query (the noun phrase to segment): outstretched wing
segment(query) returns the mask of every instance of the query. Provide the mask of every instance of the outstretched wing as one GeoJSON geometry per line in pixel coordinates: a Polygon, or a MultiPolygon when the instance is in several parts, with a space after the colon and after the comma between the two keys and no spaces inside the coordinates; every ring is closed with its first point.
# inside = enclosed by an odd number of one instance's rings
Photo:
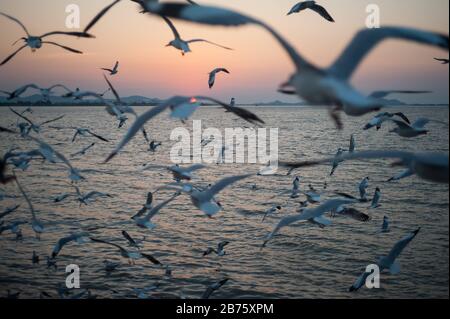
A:
{"type": "Polygon", "coordinates": [[[327,20],[331,22],[335,22],[335,21],[325,8],[317,4],[315,4],[309,8],[314,11],[320,15],[327,20]]]}
{"type": "Polygon", "coordinates": [[[5,64],[11,60],[16,55],[22,50],[28,46],[26,44],[24,45],[18,49],[5,59],[4,59],[0,65],[1,66],[5,64]]]}
{"type": "Polygon", "coordinates": [[[346,80],[350,78],[368,53],[384,40],[392,38],[408,40],[438,47],[448,50],[449,48],[449,38],[445,35],[429,32],[411,28],[391,27],[382,27],[384,28],[372,29],[365,29],[359,32],[337,60],[327,71],[333,75],[341,79],[346,80]]]}
{"type": "Polygon", "coordinates": [[[59,47],[68,51],[78,54],[82,54],[84,53],[80,51],[63,45],[53,42],[44,41],[41,43],[46,44],[47,44],[59,47]]]}
{"type": "Polygon", "coordinates": [[[4,13],[0,12],[0,15],[2,15],[7,18],[15,22],[20,25],[27,35],[29,37],[30,35],[27,29],[23,23],[19,20],[18,19],[4,13]]]}
{"type": "Polygon", "coordinates": [[[112,8],[122,0],[115,0],[115,1],[106,7],[97,14],[85,28],[83,33],[87,33],[102,17],[112,8]]]}

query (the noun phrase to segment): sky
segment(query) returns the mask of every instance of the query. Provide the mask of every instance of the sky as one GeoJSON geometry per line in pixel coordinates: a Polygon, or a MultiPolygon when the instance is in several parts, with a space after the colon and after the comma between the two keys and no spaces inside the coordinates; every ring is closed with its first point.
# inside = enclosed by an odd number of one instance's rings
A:
{"type": "MultiPolygon", "coordinates": [[[[203,38],[234,48],[230,51],[200,43],[191,45],[192,52],[183,57],[178,50],[164,47],[173,37],[171,31],[159,17],[139,14],[137,5],[129,0],[123,0],[91,30],[97,39],[75,39],[57,36],[50,39],[83,51],[83,55],[72,54],[56,47],[46,46],[33,53],[27,48],[6,65],[0,68],[0,89],[11,90],[28,83],[35,83],[43,87],[59,83],[88,90],[103,91],[106,87],[100,67],[112,67],[116,60],[120,60],[120,73],[112,78],[112,82],[122,96],[141,95],[149,97],[166,98],[175,95],[188,95],[205,94],[228,101],[233,96],[240,103],[266,102],[275,100],[296,101],[296,97],[287,97],[276,92],[279,85],[287,80],[294,69],[286,54],[268,33],[255,25],[238,28],[211,27],[178,21],[173,21],[184,39],[203,38]],[[210,90],[207,85],[208,73],[216,67],[226,67],[231,75],[219,74],[214,88],[210,90]]],[[[326,67],[332,64],[358,30],[365,27],[367,4],[377,4],[380,8],[381,25],[407,26],[449,34],[449,0],[320,0],[337,22],[331,24],[312,11],[306,11],[290,16],[285,15],[297,1],[293,0],[198,0],[199,3],[217,5],[233,9],[264,20],[285,36],[302,55],[317,66],[326,67]]],[[[402,101],[424,103],[449,103],[449,80],[448,67],[433,61],[434,57],[448,58],[448,52],[408,42],[391,40],[384,42],[369,55],[351,80],[352,85],[365,93],[387,89],[430,90],[434,92],[423,96],[399,97],[402,101]]],[[[1,0],[0,11],[11,15],[21,20],[34,35],[56,30],[69,31],[66,27],[66,5],[78,4],[81,11],[81,27],[87,24],[93,16],[112,0],[1,0]]],[[[0,16],[0,60],[15,51],[11,44],[24,34],[18,25],[0,16]]]]}

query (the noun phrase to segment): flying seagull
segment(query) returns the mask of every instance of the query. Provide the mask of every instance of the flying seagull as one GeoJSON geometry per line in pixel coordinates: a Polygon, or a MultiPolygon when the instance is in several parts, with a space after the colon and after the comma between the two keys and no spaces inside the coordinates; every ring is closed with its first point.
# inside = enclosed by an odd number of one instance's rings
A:
{"type": "MultiPolygon", "coordinates": [[[[366,151],[343,155],[337,158],[342,161],[355,160],[366,160],[383,158],[390,159],[398,159],[399,161],[394,165],[407,167],[408,169],[409,176],[416,175],[425,180],[438,183],[449,184],[449,160],[448,155],[436,153],[416,153],[401,151],[389,151],[382,150],[378,151],[366,151]]],[[[308,167],[333,162],[336,158],[326,158],[328,159],[306,161],[297,163],[286,163],[280,162],[279,165],[292,169],[295,168],[308,167]]]]}
{"type": "Polygon", "coordinates": [[[8,100],[12,100],[18,98],[22,95],[29,89],[34,89],[38,90],[40,89],[37,85],[33,84],[29,84],[22,86],[11,92],[4,91],[0,91],[2,93],[8,96],[7,99],[8,100]]]}
{"type": "MultiPolygon", "coordinates": [[[[35,133],[40,133],[42,126],[58,121],[64,118],[65,116],[63,115],[53,119],[46,121],[43,122],[39,124],[34,124],[33,122],[23,115],[14,110],[15,109],[10,108],[11,111],[19,117],[23,119],[29,123],[29,129],[27,130],[28,132],[32,129],[35,133]]],[[[25,134],[25,136],[27,135],[29,134],[25,134]]]]}
{"type": "Polygon", "coordinates": [[[224,49],[228,50],[232,50],[231,48],[223,46],[213,42],[203,39],[199,39],[183,40],[180,35],[178,31],[174,25],[167,17],[163,16],[162,17],[164,20],[168,25],[172,31],[174,35],[175,39],[169,42],[166,46],[167,47],[171,46],[182,52],[182,55],[186,55],[184,54],[191,52],[190,46],[189,45],[193,43],[203,42],[206,43],[217,46],[224,49]]]}
{"type": "Polygon", "coordinates": [[[215,69],[209,73],[209,79],[208,84],[210,89],[214,86],[216,78],[216,74],[221,73],[219,72],[223,72],[229,74],[231,73],[226,69],[224,68],[217,68],[215,69]]]}
{"type": "Polygon", "coordinates": [[[202,296],[201,300],[202,299],[209,299],[214,292],[218,290],[223,286],[230,280],[228,278],[220,281],[209,286],[208,287],[202,296]]]}
{"type": "Polygon", "coordinates": [[[292,87],[297,95],[313,105],[327,105],[330,109],[330,114],[338,127],[342,129],[342,123],[339,112],[343,110],[349,116],[360,116],[379,109],[385,106],[379,100],[369,98],[352,87],[349,81],[360,64],[369,52],[382,41],[392,38],[402,39],[421,43],[449,50],[449,36],[410,28],[396,27],[384,27],[376,29],[364,29],[358,33],[340,57],[328,69],[322,69],[314,65],[301,56],[289,43],[272,28],[262,21],[252,18],[231,10],[213,6],[200,5],[195,6],[171,2],[162,4],[158,3],[149,4],[147,9],[152,13],[162,16],[209,25],[238,26],[253,24],[260,26],[272,34],[289,55],[297,70],[281,88],[292,87]]]}
{"type": "Polygon", "coordinates": [[[287,15],[290,15],[294,13],[297,13],[304,10],[309,9],[314,11],[319,14],[325,19],[331,22],[335,22],[335,21],[327,11],[325,8],[317,4],[316,1],[305,1],[297,3],[292,9],[291,9],[287,15]]]}
{"type": "Polygon", "coordinates": [[[387,112],[383,112],[378,114],[373,118],[365,125],[364,130],[368,130],[374,127],[378,130],[380,130],[383,123],[395,117],[399,117],[400,118],[405,122],[409,124],[410,124],[410,120],[408,118],[405,114],[401,112],[391,113],[387,112]]]}
{"type": "Polygon", "coordinates": [[[95,143],[91,143],[91,144],[85,147],[81,150],[73,154],[72,153],[72,157],[74,157],[82,155],[86,155],[87,151],[94,147],[95,145],[95,143]]]}
{"type": "Polygon", "coordinates": [[[154,229],[156,226],[151,222],[152,218],[156,216],[160,211],[160,210],[166,206],[180,195],[180,193],[175,193],[172,197],[165,201],[148,210],[147,214],[145,216],[141,217],[135,217],[133,218],[137,226],[141,228],[152,229],[154,229]]]}
{"type": "Polygon", "coordinates": [[[122,140],[113,152],[108,157],[105,162],[108,162],[118,154],[122,148],[130,142],[130,141],[143,126],[147,122],[168,109],[171,109],[171,116],[183,120],[189,118],[195,111],[200,106],[199,101],[206,101],[218,104],[220,106],[226,110],[231,112],[253,124],[260,123],[265,123],[261,119],[254,114],[242,108],[235,107],[231,107],[226,103],[220,101],[213,98],[201,96],[190,97],[176,96],[165,101],[136,118],[136,120],[122,140]]]}
{"type": "Polygon", "coordinates": [[[279,222],[271,233],[267,237],[263,244],[264,248],[270,240],[283,228],[288,226],[296,222],[311,222],[316,223],[320,225],[327,226],[331,224],[331,222],[323,217],[324,214],[333,210],[335,210],[342,206],[346,204],[350,204],[357,203],[358,200],[347,198],[341,199],[332,199],[327,201],[321,205],[317,207],[309,209],[304,209],[300,214],[288,216],[284,218],[279,222]]]}
{"type": "Polygon", "coordinates": [[[81,232],[83,233],[79,233],[71,235],[70,236],[59,239],[54,248],[51,255],[51,258],[54,259],[56,258],[64,246],[72,242],[76,242],[80,244],[86,243],[87,241],[86,240],[89,236],[90,235],[86,232],[81,232]]]}
{"type": "Polygon", "coordinates": [[[93,36],[87,33],[83,32],[67,32],[57,31],[49,32],[39,36],[31,36],[27,29],[23,23],[17,19],[11,16],[4,13],[0,12],[0,16],[1,15],[17,23],[26,33],[26,37],[23,37],[17,41],[23,40],[26,43],[0,63],[0,66],[4,65],[12,59],[17,54],[21,51],[28,46],[33,52],[41,48],[44,44],[56,46],[77,54],[82,54],[82,52],[66,46],[59,44],[55,42],[48,41],[44,41],[44,38],[55,35],[61,35],[78,37],[89,38],[93,38],[93,36]]]}
{"type": "Polygon", "coordinates": [[[390,120],[393,122],[398,126],[390,131],[391,133],[395,133],[402,137],[408,138],[412,138],[428,134],[429,131],[425,129],[425,126],[431,121],[428,119],[424,118],[420,118],[413,123],[414,124],[409,124],[400,120],[392,119],[390,120]]]}
{"type": "Polygon", "coordinates": [[[110,142],[107,139],[97,134],[96,134],[89,129],[85,128],[72,128],[76,131],[72,139],[72,143],[76,141],[77,137],[80,136],[84,137],[91,136],[96,138],[104,142],[110,142]]]}
{"type": "Polygon", "coordinates": [[[134,252],[128,251],[119,245],[109,242],[102,240],[96,238],[90,237],[90,240],[97,243],[109,245],[117,248],[120,252],[122,257],[126,258],[131,262],[133,262],[138,259],[144,258],[148,260],[152,263],[156,265],[162,265],[160,261],[159,261],[151,255],[142,253],[140,252],[134,252]]]}
{"type": "MultiPolygon", "coordinates": [[[[380,268],[380,272],[381,271],[387,268],[392,275],[400,273],[400,265],[396,260],[413,239],[417,236],[420,231],[420,227],[418,229],[410,233],[394,245],[390,252],[387,256],[380,257],[377,264],[380,268]]],[[[367,277],[371,274],[365,272],[359,277],[349,290],[350,292],[354,292],[358,290],[365,285],[367,277]]]]}
{"type": "Polygon", "coordinates": [[[220,242],[217,247],[217,250],[213,248],[209,248],[203,253],[203,257],[205,257],[213,253],[214,253],[218,256],[224,256],[226,253],[224,249],[226,246],[230,244],[230,242],[226,241],[222,241],[224,242],[220,242]]]}
{"type": "Polygon", "coordinates": [[[116,75],[118,72],[119,65],[119,61],[117,61],[115,65],[112,69],[104,68],[100,68],[103,70],[109,72],[111,76],[114,75],[116,75]]]}

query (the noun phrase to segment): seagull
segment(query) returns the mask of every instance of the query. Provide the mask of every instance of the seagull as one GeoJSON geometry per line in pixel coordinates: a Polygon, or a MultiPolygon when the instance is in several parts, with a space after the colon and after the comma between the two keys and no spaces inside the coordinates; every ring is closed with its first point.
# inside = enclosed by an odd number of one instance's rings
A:
{"type": "Polygon", "coordinates": [[[91,136],[96,138],[104,142],[108,142],[110,141],[105,138],[104,138],[101,136],[94,133],[90,130],[86,128],[74,128],[76,132],[75,133],[72,139],[72,143],[74,143],[75,142],[77,137],[80,136],[84,137],[91,136]]]}
{"type": "Polygon", "coordinates": [[[311,204],[316,204],[320,202],[321,200],[321,194],[311,187],[311,184],[310,186],[310,190],[306,192],[302,192],[307,198],[307,202],[311,204]]]}
{"type": "Polygon", "coordinates": [[[290,15],[294,13],[297,13],[304,10],[309,9],[314,11],[319,14],[325,19],[331,22],[335,22],[335,21],[327,11],[325,8],[317,4],[316,1],[303,1],[298,3],[291,9],[287,15],[290,15]]]}
{"type": "Polygon", "coordinates": [[[72,92],[64,85],[60,84],[56,84],[48,88],[39,88],[40,91],[42,96],[43,96],[45,100],[49,100],[53,90],[57,88],[61,88],[68,92],[72,92]]]}
{"type": "Polygon", "coordinates": [[[1,91],[0,92],[8,96],[7,98],[8,102],[9,100],[13,100],[18,98],[22,95],[29,89],[31,88],[32,89],[40,90],[40,89],[37,85],[33,84],[28,84],[18,88],[14,91],[13,92],[1,91]]]}
{"type": "MultiPolygon", "coordinates": [[[[109,114],[116,117],[120,122],[119,127],[123,126],[123,121],[126,120],[125,113],[133,114],[137,120],[138,115],[135,111],[131,106],[127,105],[122,101],[120,96],[117,91],[105,75],[104,78],[113,94],[116,100],[116,104],[112,105],[108,102],[106,109],[109,114]]],[[[147,143],[150,143],[147,132],[143,126],[141,130],[147,143]]]]}
{"type": "Polygon", "coordinates": [[[374,127],[378,130],[380,130],[383,123],[395,117],[399,117],[400,118],[407,123],[410,124],[410,120],[408,118],[405,114],[401,112],[392,113],[386,112],[382,112],[384,113],[377,114],[374,118],[369,121],[364,128],[364,130],[368,130],[374,127]]]}
{"type": "MultiPolygon", "coordinates": [[[[200,210],[206,214],[210,218],[220,212],[222,208],[220,204],[214,198],[215,196],[229,186],[239,181],[253,176],[253,174],[246,174],[248,175],[233,176],[224,178],[215,184],[208,188],[203,190],[195,188],[195,187],[189,184],[181,185],[182,187],[181,191],[190,195],[193,205],[200,210]]],[[[161,188],[164,189],[174,189],[179,190],[180,184],[172,185],[161,188]]]]}
{"type": "Polygon", "coordinates": [[[13,207],[8,208],[1,213],[0,214],[0,220],[13,213],[20,207],[20,205],[16,205],[13,207]]]}
{"type": "Polygon", "coordinates": [[[290,197],[294,199],[299,197],[300,189],[300,177],[296,176],[294,180],[293,181],[293,186],[292,190],[291,195],[290,197]]]}
{"type": "Polygon", "coordinates": [[[126,258],[132,263],[134,263],[134,260],[144,258],[148,260],[152,263],[156,265],[163,265],[158,260],[151,255],[142,253],[140,252],[132,252],[128,251],[119,245],[109,242],[102,240],[96,238],[90,237],[90,240],[94,242],[108,245],[113,246],[119,249],[120,252],[122,257],[126,258]]]}
{"type": "Polygon", "coordinates": [[[72,157],[74,157],[82,155],[86,155],[87,151],[94,147],[95,145],[95,143],[92,143],[88,146],[87,146],[78,152],[77,152],[73,154],[72,153],[72,157]]]}
{"type": "Polygon", "coordinates": [[[263,124],[265,123],[254,114],[244,109],[236,107],[231,107],[227,104],[216,99],[202,96],[188,97],[176,96],[169,99],[139,116],[134,123],[117,147],[108,157],[105,162],[106,163],[116,156],[120,151],[136,134],[143,126],[147,122],[166,110],[170,108],[172,110],[171,117],[182,119],[186,119],[191,116],[200,105],[199,100],[207,101],[218,104],[223,108],[233,113],[249,122],[254,124],[259,123],[263,124]]]}
{"type": "Polygon", "coordinates": [[[41,233],[42,234],[45,230],[45,228],[42,222],[36,217],[36,213],[30,199],[22,187],[17,178],[16,178],[15,182],[27,203],[32,216],[32,228],[36,235],[36,238],[40,240],[41,233]]]}
{"type": "Polygon", "coordinates": [[[234,26],[240,26],[250,24],[258,25],[270,33],[287,52],[296,68],[295,72],[286,83],[282,84],[282,88],[291,87],[298,96],[308,102],[315,105],[327,105],[330,109],[330,114],[339,128],[343,126],[340,117],[339,111],[343,111],[349,116],[361,116],[367,113],[378,110],[385,106],[378,100],[369,98],[352,87],[349,81],[360,64],[369,52],[382,41],[392,38],[402,39],[421,43],[449,50],[449,36],[410,28],[398,27],[385,27],[374,29],[364,29],[358,33],[340,57],[328,69],[322,69],[312,64],[299,54],[279,33],[262,21],[252,18],[231,10],[213,6],[200,5],[195,6],[171,2],[166,4],[154,3],[148,5],[148,11],[156,15],[209,25],[234,26]]]}
{"type": "Polygon", "coordinates": [[[351,204],[356,203],[359,201],[354,199],[348,198],[342,199],[332,199],[327,201],[321,205],[315,208],[305,209],[298,214],[289,216],[282,219],[274,229],[267,237],[262,247],[265,247],[270,240],[283,228],[293,223],[298,222],[306,222],[308,221],[316,223],[323,226],[328,226],[332,223],[323,217],[324,214],[333,210],[335,210],[342,206],[346,204],[351,204]]]}
{"type": "Polygon", "coordinates": [[[153,194],[154,193],[150,192],[147,194],[147,198],[146,203],[140,211],[131,218],[132,219],[134,220],[141,217],[145,214],[149,212],[152,208],[153,198],[153,194]]]}
{"type": "Polygon", "coordinates": [[[366,191],[369,186],[369,182],[370,178],[369,177],[365,177],[360,183],[358,187],[359,192],[360,196],[360,199],[364,201],[367,201],[367,196],[366,191]]]}
{"type": "Polygon", "coordinates": [[[22,137],[26,137],[30,131],[31,129],[36,133],[40,133],[42,126],[58,121],[64,118],[65,117],[64,115],[57,117],[57,118],[46,121],[39,124],[34,124],[33,122],[23,115],[19,113],[12,108],[10,108],[11,111],[19,117],[23,119],[28,122],[30,126],[29,127],[24,133],[21,128],[21,133],[22,137]]]}
{"type": "Polygon", "coordinates": [[[119,61],[117,61],[114,67],[113,68],[113,69],[104,68],[100,68],[103,70],[109,72],[111,76],[114,75],[116,75],[118,72],[119,65],[119,61]]]}
{"type": "Polygon", "coordinates": [[[132,247],[136,247],[134,248],[140,249],[140,247],[138,243],[134,240],[128,232],[124,231],[122,231],[122,235],[128,242],[128,244],[132,247]]]}
{"type": "Polygon", "coordinates": [[[81,232],[83,233],[78,233],[59,239],[54,248],[52,252],[51,257],[53,259],[55,259],[61,251],[64,246],[72,242],[76,242],[80,244],[83,244],[89,241],[85,240],[88,239],[89,235],[87,232],[81,232]]]}
{"type": "Polygon", "coordinates": [[[193,43],[202,42],[217,46],[227,50],[231,50],[233,49],[218,44],[204,39],[196,39],[188,40],[186,41],[182,39],[178,31],[173,24],[167,17],[163,16],[162,17],[164,20],[168,25],[172,31],[174,35],[175,39],[169,42],[166,46],[167,47],[173,46],[176,49],[181,51],[183,56],[187,53],[191,52],[191,50],[189,44],[193,43]]]}
{"type": "Polygon", "coordinates": [[[379,187],[376,187],[375,193],[373,198],[372,200],[371,209],[375,209],[381,207],[381,204],[380,206],[379,202],[381,198],[381,191],[379,187]]]}
{"type": "Polygon", "coordinates": [[[106,197],[111,198],[113,197],[109,194],[104,193],[96,191],[92,191],[86,194],[82,194],[80,190],[77,186],[73,185],[71,185],[75,188],[77,195],[77,199],[80,203],[80,208],[83,204],[87,206],[89,202],[95,200],[100,197],[106,197]]]}
{"type": "Polygon", "coordinates": [[[0,12],[0,15],[5,17],[17,23],[25,32],[27,37],[23,37],[17,41],[23,40],[26,43],[0,63],[0,66],[4,65],[12,59],[17,54],[22,50],[28,46],[30,47],[33,52],[41,48],[43,44],[46,44],[56,46],[77,54],[82,54],[82,52],[63,45],[61,45],[55,42],[45,41],[44,42],[44,38],[55,35],[61,35],[78,37],[89,38],[93,38],[93,36],[87,33],[83,32],[69,32],[55,31],[46,33],[40,36],[31,36],[27,29],[23,23],[17,19],[11,16],[4,13],[0,12]]]}
{"type": "MultiPolygon", "coordinates": [[[[413,175],[417,175],[421,178],[432,182],[448,184],[449,182],[449,159],[448,155],[436,153],[415,153],[403,151],[391,151],[382,150],[378,151],[371,151],[359,152],[352,154],[343,155],[339,159],[344,161],[353,160],[366,160],[382,158],[399,159],[399,161],[394,165],[406,167],[408,170],[404,173],[405,177],[413,175]]],[[[334,161],[334,158],[328,158],[328,159],[305,161],[307,162],[293,163],[286,163],[280,162],[279,165],[292,169],[313,166],[325,163],[329,163],[334,161]]]]}
{"type": "Polygon", "coordinates": [[[174,180],[178,182],[185,180],[189,181],[193,179],[194,178],[193,174],[194,172],[205,168],[205,166],[201,164],[195,164],[191,166],[187,167],[181,167],[177,164],[173,166],[168,168],[168,169],[173,175],[174,180]]]}
{"type": "Polygon", "coordinates": [[[274,206],[266,211],[263,217],[262,222],[264,222],[268,215],[271,215],[282,210],[282,207],[279,205],[275,206],[274,206]]]}
{"type": "Polygon", "coordinates": [[[209,286],[208,287],[202,296],[201,300],[202,299],[209,299],[214,292],[218,290],[223,286],[230,280],[228,278],[220,281],[209,286]]]}
{"type": "MultiPolygon", "coordinates": [[[[380,257],[377,264],[380,268],[380,272],[387,268],[389,270],[390,274],[395,275],[400,272],[400,265],[396,260],[400,255],[403,251],[416,236],[420,231],[420,227],[418,229],[410,233],[394,245],[390,252],[387,256],[380,257]]],[[[365,283],[367,278],[370,273],[364,273],[359,277],[349,290],[350,292],[354,292],[360,289],[365,283]]]]}
{"type": "Polygon", "coordinates": [[[150,141],[149,147],[149,151],[154,152],[156,152],[157,148],[161,146],[162,144],[162,143],[154,141],[152,141],[151,143],[150,141]]]}
{"type": "Polygon", "coordinates": [[[155,228],[156,226],[151,222],[152,218],[158,214],[162,208],[163,208],[178,197],[181,193],[175,193],[172,197],[165,201],[148,210],[148,213],[143,217],[135,217],[133,218],[135,222],[138,227],[147,229],[151,230],[155,228]]]}
{"type": "Polygon", "coordinates": [[[391,133],[395,133],[402,137],[408,138],[412,138],[428,134],[429,131],[425,129],[425,125],[429,123],[431,121],[425,118],[420,118],[415,122],[411,125],[405,122],[399,120],[391,119],[398,127],[390,131],[391,133]]]}
{"type": "MultiPolygon", "coordinates": [[[[221,73],[219,72],[223,72],[229,74],[231,73],[226,69],[224,68],[217,68],[215,69],[209,73],[209,79],[208,84],[210,89],[214,86],[216,78],[216,74],[221,73]]],[[[232,102],[233,104],[233,99],[232,102]]],[[[231,104],[230,105],[231,107],[231,104]]]]}
{"type": "Polygon", "coordinates": [[[214,253],[218,256],[221,257],[225,255],[226,255],[226,253],[224,249],[226,246],[230,244],[231,243],[227,241],[223,241],[218,244],[217,250],[213,248],[209,248],[203,253],[203,257],[205,257],[213,253],[214,253]]]}
{"type": "Polygon", "coordinates": [[[389,218],[386,216],[384,216],[383,221],[381,232],[384,233],[386,233],[390,231],[389,218]]]}
{"type": "Polygon", "coordinates": [[[435,58],[433,59],[439,62],[444,65],[449,64],[449,59],[437,58],[435,58]]]}
{"type": "Polygon", "coordinates": [[[340,148],[339,148],[335,156],[335,160],[334,158],[333,163],[332,171],[330,172],[330,176],[333,176],[335,172],[339,165],[342,161],[339,160],[340,158],[344,153],[344,149],[340,148]]]}

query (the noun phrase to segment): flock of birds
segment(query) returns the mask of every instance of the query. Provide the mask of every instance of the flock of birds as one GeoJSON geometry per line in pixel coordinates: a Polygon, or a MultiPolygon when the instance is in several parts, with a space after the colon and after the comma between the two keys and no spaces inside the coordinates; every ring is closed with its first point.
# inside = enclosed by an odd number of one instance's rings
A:
{"type": "MultiPolygon", "coordinates": [[[[332,119],[340,130],[343,126],[340,111],[350,116],[360,116],[380,110],[385,106],[382,99],[390,94],[423,94],[427,91],[380,91],[367,96],[357,91],[349,82],[355,71],[366,55],[381,42],[391,38],[411,41],[448,50],[450,45],[448,35],[401,27],[386,27],[361,30],[335,62],[328,68],[319,68],[300,55],[296,49],[274,29],[263,21],[229,9],[198,4],[193,1],[186,3],[160,3],[156,0],[130,0],[140,5],[142,13],[161,17],[174,33],[174,39],[167,44],[179,50],[184,54],[191,52],[190,44],[201,42],[211,44],[229,50],[229,48],[204,39],[183,40],[171,19],[216,26],[238,26],[254,24],[269,32],[284,49],[295,66],[295,72],[279,89],[281,93],[296,95],[313,105],[327,106],[332,119]]],[[[36,146],[28,151],[10,150],[0,157],[0,184],[15,184],[25,200],[31,214],[31,219],[6,222],[6,217],[13,215],[19,208],[19,204],[0,213],[0,235],[8,230],[21,239],[21,227],[29,223],[39,239],[47,231],[16,174],[16,170],[26,170],[32,161],[39,159],[49,163],[62,163],[68,171],[69,186],[75,191],[62,194],[54,198],[55,203],[74,198],[81,206],[111,195],[95,191],[84,194],[76,184],[84,180],[89,171],[77,169],[66,156],[38,137],[44,125],[50,129],[73,131],[72,143],[83,137],[95,138],[99,142],[109,142],[97,132],[81,127],[57,127],[48,125],[64,118],[60,117],[36,124],[26,113],[32,114],[34,110],[29,108],[21,112],[10,108],[17,117],[17,122],[10,127],[0,127],[0,134],[20,138],[36,146]],[[15,168],[9,173],[9,166],[15,168]]],[[[37,89],[45,100],[49,100],[56,88],[65,90],[64,98],[81,100],[87,98],[97,99],[105,105],[107,113],[117,120],[121,129],[130,115],[136,118],[121,141],[105,160],[108,164],[141,131],[151,151],[156,152],[161,143],[149,140],[145,124],[167,110],[172,118],[185,121],[204,103],[217,104],[227,112],[233,114],[255,126],[264,125],[264,121],[254,113],[236,106],[234,98],[230,104],[205,96],[175,96],[139,115],[121,99],[119,94],[105,74],[107,90],[102,93],[70,89],[60,84],[45,88],[32,84],[23,86],[12,92],[0,91],[10,100],[18,99],[29,89],[37,89]],[[110,91],[115,96],[115,102],[104,99],[104,95],[110,91]]],[[[148,231],[156,227],[152,220],[169,204],[184,194],[188,196],[195,207],[211,218],[222,210],[222,205],[216,198],[223,190],[240,181],[259,175],[267,175],[260,172],[238,176],[227,177],[207,187],[194,186],[195,172],[207,168],[203,165],[198,164],[189,167],[173,166],[164,168],[173,175],[174,182],[149,193],[146,202],[138,213],[131,218],[131,224],[148,231]],[[154,206],[154,195],[162,190],[175,192],[168,198],[154,206]]],[[[381,207],[381,189],[377,188],[373,197],[369,198],[366,191],[371,177],[367,177],[359,184],[359,196],[342,193],[336,193],[327,200],[323,200],[327,185],[322,192],[309,185],[308,192],[301,189],[301,178],[295,177],[289,200],[305,196],[295,214],[282,218],[263,242],[262,248],[267,246],[282,229],[294,223],[308,222],[321,227],[328,227],[333,223],[326,216],[344,216],[363,222],[369,221],[372,217],[351,206],[360,203],[367,203],[369,210],[381,207]]],[[[415,153],[398,150],[384,150],[357,152],[355,139],[352,135],[348,149],[340,148],[334,157],[290,163],[280,162],[280,166],[289,170],[288,175],[300,168],[330,164],[332,176],[342,163],[355,160],[396,159],[395,165],[406,169],[389,180],[399,180],[414,175],[431,182],[448,184],[449,163],[448,154],[430,153],[415,153]]],[[[125,230],[121,233],[131,248],[125,248],[112,241],[91,236],[94,227],[59,239],[47,260],[47,267],[56,267],[56,260],[64,247],[73,242],[110,246],[131,263],[143,258],[158,267],[164,267],[166,277],[171,275],[170,267],[151,255],[141,251],[142,241],[131,237],[125,230]]],[[[87,38],[94,38],[90,31],[120,0],[116,0],[95,16],[82,32],[50,32],[40,36],[32,36],[24,24],[14,17],[1,12],[0,15],[17,23],[25,31],[24,44],[0,64],[5,65],[27,46],[36,51],[44,45],[55,45],[74,53],[82,52],[44,39],[53,35],[87,38]]],[[[368,130],[374,128],[378,130],[388,121],[397,126],[392,132],[411,139],[429,132],[425,127],[430,120],[422,118],[412,124],[405,114],[384,112],[376,115],[363,129],[368,130]]],[[[386,257],[381,257],[377,263],[382,270],[387,269],[392,274],[399,273],[400,267],[396,260],[409,243],[418,235],[420,228],[408,234],[395,245],[386,257]]],[[[289,11],[288,15],[309,9],[331,22],[335,21],[325,8],[312,1],[305,1],[297,4],[289,11]]],[[[204,256],[215,254],[220,257],[226,254],[225,249],[229,242],[225,241],[205,250],[204,256]]],[[[208,298],[230,279],[225,278],[208,286],[202,298],[208,298]]],[[[209,74],[208,87],[213,89],[218,73],[231,74],[226,68],[218,67],[209,74]]],[[[364,286],[368,273],[363,273],[351,287],[349,291],[355,291],[364,286]]],[[[276,205],[266,211],[263,220],[268,216],[276,214],[283,209],[283,205],[276,205]]],[[[111,76],[118,74],[120,65],[118,60],[112,68],[101,68],[111,76]]],[[[112,273],[120,264],[105,260],[105,270],[112,273]]],[[[83,156],[97,144],[92,143],[71,156],[83,156]]],[[[386,215],[381,228],[382,232],[389,232],[389,219],[386,215]]],[[[71,298],[92,297],[91,291],[85,291],[71,298]]],[[[60,287],[57,294],[63,298],[68,296],[68,290],[60,287]]],[[[33,252],[32,263],[39,263],[39,256],[33,252]]],[[[17,298],[21,294],[8,292],[8,297],[17,298]]],[[[140,291],[139,297],[147,296],[148,291],[140,291]]],[[[448,59],[435,59],[448,65],[448,59]]],[[[43,292],[40,297],[50,297],[49,293],[43,292]]],[[[0,193],[1,200],[9,195],[0,193]]],[[[143,169],[155,169],[154,165],[143,169]]]]}

